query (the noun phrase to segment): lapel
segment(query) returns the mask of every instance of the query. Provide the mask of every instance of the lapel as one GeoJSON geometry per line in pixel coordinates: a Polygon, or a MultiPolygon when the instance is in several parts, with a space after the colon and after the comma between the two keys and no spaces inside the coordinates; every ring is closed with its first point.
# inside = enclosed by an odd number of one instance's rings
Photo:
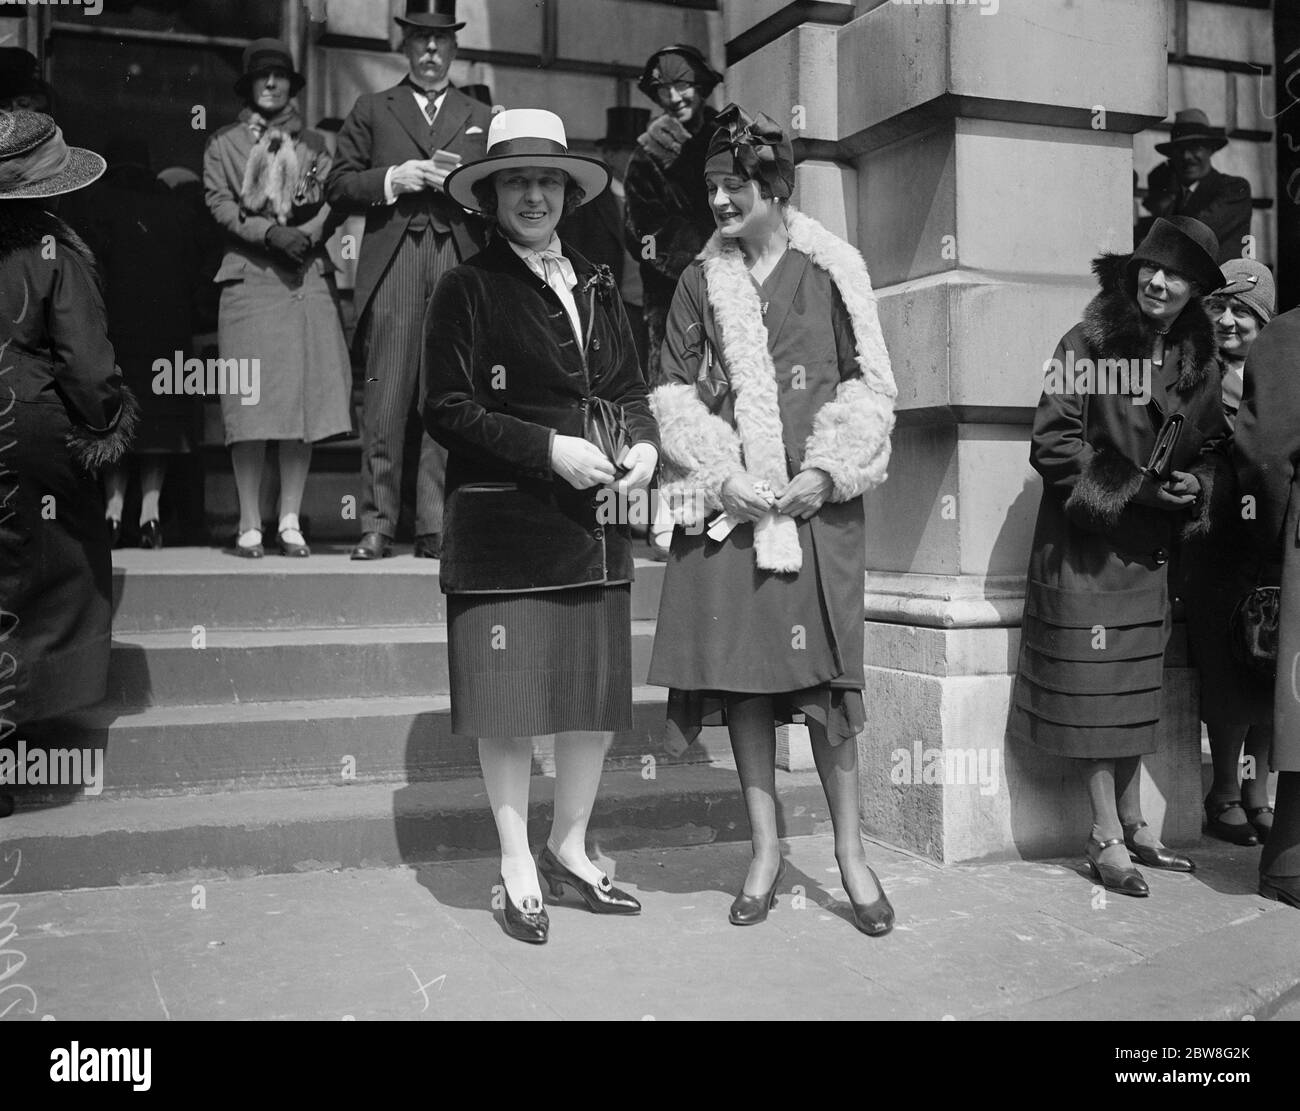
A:
{"type": "Polygon", "coordinates": [[[573,294],[578,309],[582,330],[582,349],[585,356],[589,348],[594,328],[594,291],[584,294],[580,292],[593,268],[589,261],[575,251],[561,243],[561,252],[573,265],[577,281],[573,294]]]}
{"type": "MultiPolygon", "coordinates": [[[[534,272],[514,250],[507,239],[498,233],[487,250],[494,251],[500,268],[522,280],[531,288],[536,289],[552,308],[563,314],[564,326],[561,335],[572,336],[567,311],[556,292],[534,272]]],[[[586,347],[591,331],[591,320],[590,297],[578,292],[590,270],[589,264],[574,254],[562,244],[562,253],[573,263],[578,282],[572,293],[577,304],[584,340],[581,352],[576,345],[573,349],[580,361],[584,359],[586,347]]]]}
{"type": "MultiPolygon", "coordinates": [[[[780,295],[785,291],[779,288],[774,290],[777,295],[771,298],[766,322],[769,338],[769,344],[774,345],[781,333],[787,319],[796,294],[803,280],[808,261],[806,256],[801,252],[788,248],[787,255],[794,255],[787,261],[784,257],[778,263],[778,268],[789,265],[791,273],[780,280],[779,285],[791,291],[791,296],[780,295]]],[[[769,292],[765,289],[758,295],[765,299],[769,297],[769,292]]]]}
{"type": "MultiPolygon", "coordinates": [[[[410,84],[402,83],[387,91],[386,99],[391,111],[416,144],[425,158],[430,157],[434,149],[430,144],[430,130],[428,122],[416,101],[410,84]]],[[[448,98],[452,94],[449,89],[448,98]]]]}
{"type": "Polygon", "coordinates": [[[445,148],[459,134],[472,112],[473,102],[454,88],[449,87],[444,97],[441,109],[436,116],[428,137],[430,152],[445,148]]]}

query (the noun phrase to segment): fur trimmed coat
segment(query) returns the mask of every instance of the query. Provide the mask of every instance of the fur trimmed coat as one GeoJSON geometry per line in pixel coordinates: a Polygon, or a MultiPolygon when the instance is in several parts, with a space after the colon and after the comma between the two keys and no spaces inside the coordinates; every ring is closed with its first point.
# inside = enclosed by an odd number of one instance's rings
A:
{"type": "Polygon", "coordinates": [[[112,590],[110,539],[95,469],[120,459],[129,447],[138,410],[116,364],[94,261],[88,249],[68,226],[35,203],[3,201],[0,210],[0,742],[26,723],[55,717],[99,701],[105,695],[111,632],[112,590]]]}
{"type": "Polygon", "coordinates": [[[662,361],[663,383],[650,396],[660,427],[665,496],[677,523],[661,607],[651,682],[679,689],[779,692],[829,685],[862,690],[863,586],[867,538],[862,495],[886,479],[896,390],[866,266],[859,252],[804,214],[789,210],[790,248],[761,288],[754,282],[737,245],[715,235],[681,278],[669,316],[662,361]],[[740,524],[721,542],[703,535],[704,527],[721,512],[720,489],[731,475],[744,470],[780,492],[801,469],[826,471],[834,484],[826,504],[806,522],[774,514],[756,525],[740,524]]]}
{"type": "Polygon", "coordinates": [[[1227,475],[1229,431],[1221,403],[1221,377],[1212,325],[1199,298],[1192,298],[1168,331],[1160,353],[1155,326],[1139,309],[1129,255],[1102,255],[1093,264],[1101,290],[1057,347],[1035,415],[1029,461],[1044,481],[1029,566],[1013,726],[1014,733],[1057,755],[1084,758],[1121,758],[1154,751],[1163,676],[1163,654],[1171,624],[1168,570],[1184,538],[1208,533],[1215,489],[1227,475]],[[1170,467],[1198,477],[1202,495],[1192,508],[1172,511],[1151,505],[1142,475],[1164,422],[1176,412],[1185,420],[1170,467]],[[1150,402],[1144,404],[1140,388],[1118,393],[1116,373],[1087,380],[1083,360],[1135,360],[1149,372],[1150,402]]]}

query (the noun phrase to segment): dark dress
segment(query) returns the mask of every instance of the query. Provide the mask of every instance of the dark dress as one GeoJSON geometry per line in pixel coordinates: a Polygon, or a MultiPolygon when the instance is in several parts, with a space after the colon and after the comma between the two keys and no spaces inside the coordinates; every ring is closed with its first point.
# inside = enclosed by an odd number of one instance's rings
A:
{"type": "MultiPolygon", "coordinates": [[[[1029,563],[1020,653],[1010,734],[1055,755],[1085,759],[1117,759],[1156,751],[1166,644],[1172,624],[1169,569],[1186,534],[1206,530],[1216,482],[1227,475],[1227,426],[1221,405],[1219,369],[1212,326],[1200,302],[1192,298],[1167,333],[1161,366],[1151,369],[1151,402],[1135,404],[1132,394],[1045,386],[1035,416],[1029,461],[1044,481],[1029,563]],[[1170,466],[1196,475],[1206,496],[1199,513],[1171,512],[1138,502],[1143,471],[1165,419],[1180,412],[1185,422],[1170,466]]],[[[1093,263],[1102,289],[1058,346],[1052,366],[1079,365],[1079,360],[1155,359],[1156,332],[1137,307],[1128,256],[1107,255],[1093,263]]]]}
{"type": "Polygon", "coordinates": [[[447,596],[452,729],[455,734],[485,737],[522,737],[572,731],[620,731],[632,728],[630,586],[634,572],[628,525],[602,519],[599,489],[575,490],[550,469],[550,446],[554,435],[582,436],[585,408],[597,397],[622,406],[632,442],[659,443],[628,324],[615,288],[583,291],[592,277],[593,265],[566,245],[578,282],[574,294],[584,331],[580,345],[559,296],[498,235],[481,253],[443,275],[426,314],[422,368],[424,426],[448,451],[446,513],[440,586],[447,596]]]}
{"type": "Polygon", "coordinates": [[[0,390],[7,419],[0,421],[0,689],[3,721],[20,725],[56,717],[99,701],[105,694],[111,635],[112,588],[110,543],[98,481],[70,453],[68,438],[75,424],[113,436],[123,408],[123,385],[107,335],[105,311],[89,252],[65,224],[31,204],[0,201],[0,390]]]}
{"type": "MultiPolygon", "coordinates": [[[[671,688],[669,725],[690,739],[702,724],[724,724],[723,693],[776,694],[778,719],[802,712],[828,727],[833,743],[853,737],[862,729],[865,532],[862,498],[840,503],[827,502],[811,520],[796,522],[804,566],[795,574],[771,574],[756,567],[753,525],[741,524],[722,543],[680,527],[675,530],[663,590],[649,682],[671,688]]],[[[798,473],[816,412],[833,397],[841,380],[859,374],[853,330],[830,275],[791,247],[758,289],[768,308],[763,318],[778,379],[778,401],[790,475],[798,473]],[[807,375],[796,381],[797,366],[807,375]]],[[[665,382],[695,382],[703,354],[702,334],[715,352],[722,351],[699,268],[687,270],[667,323],[662,369],[665,382]]],[[[729,391],[723,393],[714,412],[735,423],[729,391]]]]}

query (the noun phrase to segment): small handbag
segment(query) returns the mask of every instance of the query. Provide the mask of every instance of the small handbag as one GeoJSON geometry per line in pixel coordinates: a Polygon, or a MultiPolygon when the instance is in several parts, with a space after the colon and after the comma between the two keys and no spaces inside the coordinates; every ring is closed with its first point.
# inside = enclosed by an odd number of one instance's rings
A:
{"type": "Polygon", "coordinates": [[[584,438],[596,446],[613,463],[617,476],[622,477],[629,470],[621,463],[630,448],[630,436],[621,406],[604,398],[588,398],[585,411],[584,438]]]}
{"type": "Polygon", "coordinates": [[[1276,675],[1279,640],[1280,590],[1278,586],[1258,586],[1239,600],[1229,619],[1229,644],[1234,658],[1249,673],[1265,680],[1273,680],[1276,675]]]}

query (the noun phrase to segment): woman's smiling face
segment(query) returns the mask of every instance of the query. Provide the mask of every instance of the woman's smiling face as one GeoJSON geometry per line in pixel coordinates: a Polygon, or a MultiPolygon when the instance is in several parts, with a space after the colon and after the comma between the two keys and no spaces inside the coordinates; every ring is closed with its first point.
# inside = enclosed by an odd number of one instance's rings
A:
{"type": "Polygon", "coordinates": [[[773,199],[763,197],[756,181],[731,173],[709,173],[706,178],[710,207],[720,234],[726,238],[756,238],[766,233],[780,217],[780,211],[773,199]]]}
{"type": "Polygon", "coordinates": [[[567,176],[562,170],[542,167],[524,167],[499,171],[493,175],[497,201],[496,217],[501,230],[508,238],[522,246],[539,249],[549,243],[563,214],[567,176]]]}

